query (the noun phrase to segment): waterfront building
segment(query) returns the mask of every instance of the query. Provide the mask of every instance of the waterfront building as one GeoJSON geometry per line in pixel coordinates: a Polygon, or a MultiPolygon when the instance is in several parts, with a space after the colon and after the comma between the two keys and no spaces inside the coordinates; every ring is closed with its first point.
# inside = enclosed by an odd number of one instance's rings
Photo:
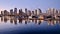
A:
{"type": "Polygon", "coordinates": [[[32,11],[32,17],[34,15],[34,11],[32,11]]]}
{"type": "Polygon", "coordinates": [[[40,15],[42,13],[41,9],[38,8],[37,11],[37,15],[40,15]]]}
{"type": "Polygon", "coordinates": [[[37,10],[34,11],[35,16],[37,16],[37,10]]]}
{"type": "Polygon", "coordinates": [[[57,19],[57,17],[59,13],[57,9],[53,8],[48,8],[47,13],[48,15],[53,16],[51,17],[57,19]]]}
{"type": "Polygon", "coordinates": [[[52,15],[60,13],[55,9],[53,8],[48,8],[47,12],[45,12],[51,15],[52,13],[52,15]]]}
{"type": "Polygon", "coordinates": [[[1,11],[1,15],[4,15],[4,11],[1,11]]]}
{"type": "Polygon", "coordinates": [[[39,19],[44,19],[44,17],[45,16],[41,15],[40,14],[39,19]]]}
{"type": "Polygon", "coordinates": [[[31,11],[29,9],[27,13],[29,17],[30,15],[31,17],[31,11]]]}
{"type": "Polygon", "coordinates": [[[48,10],[45,12],[50,15],[51,13],[51,9],[49,7],[48,10]]]}
{"type": "Polygon", "coordinates": [[[10,15],[13,15],[13,9],[10,10],[10,15]]]}
{"type": "Polygon", "coordinates": [[[59,10],[59,15],[60,13],[60,8],[59,10]]]}
{"type": "Polygon", "coordinates": [[[25,10],[26,16],[28,12],[27,8],[26,7],[25,10]]]}
{"type": "Polygon", "coordinates": [[[25,18],[26,18],[30,17],[28,15],[28,11],[26,7],[25,10],[25,18]]]}
{"type": "Polygon", "coordinates": [[[56,10],[58,11],[58,14],[60,14],[60,10],[56,10]]]}
{"type": "Polygon", "coordinates": [[[9,15],[9,12],[6,10],[4,10],[4,14],[5,16],[9,15]]]}
{"type": "Polygon", "coordinates": [[[19,15],[22,15],[22,9],[19,9],[19,15]]]}
{"type": "Polygon", "coordinates": [[[17,8],[14,8],[14,15],[17,15],[17,8]]]}
{"type": "Polygon", "coordinates": [[[30,19],[31,17],[32,19],[32,14],[30,10],[28,10],[28,13],[27,13],[30,19]]]}

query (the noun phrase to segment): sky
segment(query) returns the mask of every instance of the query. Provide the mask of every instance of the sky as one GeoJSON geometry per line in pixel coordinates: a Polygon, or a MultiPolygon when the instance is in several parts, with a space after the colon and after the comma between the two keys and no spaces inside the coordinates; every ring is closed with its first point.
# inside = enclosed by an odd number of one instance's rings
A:
{"type": "Polygon", "coordinates": [[[40,8],[44,13],[46,9],[47,10],[49,8],[53,8],[60,9],[60,0],[0,0],[0,11],[3,10],[7,9],[6,10],[14,9],[15,7],[19,9],[22,8],[23,9],[27,8],[29,10],[33,10],[39,8],[40,8]]]}

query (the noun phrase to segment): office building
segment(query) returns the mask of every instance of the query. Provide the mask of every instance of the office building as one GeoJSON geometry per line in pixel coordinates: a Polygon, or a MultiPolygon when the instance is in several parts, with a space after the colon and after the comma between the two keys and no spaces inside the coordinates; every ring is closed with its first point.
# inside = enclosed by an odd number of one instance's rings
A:
{"type": "Polygon", "coordinates": [[[32,17],[34,15],[34,11],[32,11],[32,17]]]}
{"type": "Polygon", "coordinates": [[[26,7],[25,10],[26,16],[28,12],[27,8],[26,7]]]}
{"type": "Polygon", "coordinates": [[[13,9],[10,10],[10,15],[13,15],[13,9]]]}
{"type": "Polygon", "coordinates": [[[9,12],[6,10],[4,10],[4,14],[5,16],[9,15],[9,12]]]}
{"type": "Polygon", "coordinates": [[[4,11],[1,11],[1,15],[4,15],[4,11]]]}
{"type": "Polygon", "coordinates": [[[57,9],[52,8],[48,8],[47,13],[50,14],[58,14],[59,13],[57,9]]]}
{"type": "Polygon", "coordinates": [[[19,9],[19,15],[22,15],[22,9],[19,9]]]}
{"type": "Polygon", "coordinates": [[[40,15],[42,13],[41,9],[38,8],[37,11],[37,15],[40,15]]]}
{"type": "Polygon", "coordinates": [[[14,15],[17,15],[17,8],[14,8],[14,15]]]}
{"type": "Polygon", "coordinates": [[[34,13],[37,17],[37,10],[35,10],[34,13]]]}
{"type": "Polygon", "coordinates": [[[29,9],[27,13],[29,17],[30,15],[31,17],[31,11],[29,9]]]}

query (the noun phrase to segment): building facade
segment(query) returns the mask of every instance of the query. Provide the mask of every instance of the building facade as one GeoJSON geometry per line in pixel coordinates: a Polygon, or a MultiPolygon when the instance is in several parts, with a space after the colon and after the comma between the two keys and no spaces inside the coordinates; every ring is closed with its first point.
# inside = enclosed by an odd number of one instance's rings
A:
{"type": "Polygon", "coordinates": [[[17,8],[14,8],[14,15],[17,15],[17,8]]]}
{"type": "Polygon", "coordinates": [[[10,15],[14,15],[13,10],[12,8],[10,11],[10,15]]]}

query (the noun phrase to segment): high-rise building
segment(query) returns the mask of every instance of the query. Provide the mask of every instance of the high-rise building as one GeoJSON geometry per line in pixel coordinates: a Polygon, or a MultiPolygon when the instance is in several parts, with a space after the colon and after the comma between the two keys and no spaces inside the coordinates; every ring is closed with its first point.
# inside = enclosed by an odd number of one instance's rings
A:
{"type": "Polygon", "coordinates": [[[59,8],[59,12],[60,14],[60,10],[59,8]]]}
{"type": "Polygon", "coordinates": [[[22,9],[19,9],[19,15],[22,15],[22,9]]]}
{"type": "Polygon", "coordinates": [[[4,11],[1,11],[1,15],[4,15],[4,11]]]}
{"type": "Polygon", "coordinates": [[[6,10],[4,10],[4,14],[5,16],[8,15],[8,11],[6,10]]]}
{"type": "Polygon", "coordinates": [[[10,15],[13,15],[13,9],[10,10],[10,15]]]}
{"type": "Polygon", "coordinates": [[[60,10],[58,10],[59,15],[60,14],[60,10]]]}
{"type": "Polygon", "coordinates": [[[51,13],[51,8],[47,8],[49,9],[45,12],[50,15],[51,13]]]}
{"type": "Polygon", "coordinates": [[[34,13],[37,17],[37,10],[35,10],[34,13]]]}
{"type": "Polygon", "coordinates": [[[57,10],[53,8],[49,8],[47,11],[48,14],[55,14],[59,12],[57,10]]]}
{"type": "Polygon", "coordinates": [[[31,11],[29,9],[27,13],[30,17],[31,15],[31,11]]]}
{"type": "Polygon", "coordinates": [[[34,15],[34,11],[32,11],[32,15],[34,15]]]}
{"type": "Polygon", "coordinates": [[[28,11],[26,7],[25,10],[26,16],[28,11]]]}
{"type": "Polygon", "coordinates": [[[41,9],[38,8],[37,11],[37,15],[41,15],[39,14],[42,13],[41,9]]]}
{"type": "Polygon", "coordinates": [[[14,15],[17,15],[17,8],[14,8],[14,15]]]}
{"type": "Polygon", "coordinates": [[[58,14],[60,12],[56,9],[55,8],[54,13],[58,14]]]}

